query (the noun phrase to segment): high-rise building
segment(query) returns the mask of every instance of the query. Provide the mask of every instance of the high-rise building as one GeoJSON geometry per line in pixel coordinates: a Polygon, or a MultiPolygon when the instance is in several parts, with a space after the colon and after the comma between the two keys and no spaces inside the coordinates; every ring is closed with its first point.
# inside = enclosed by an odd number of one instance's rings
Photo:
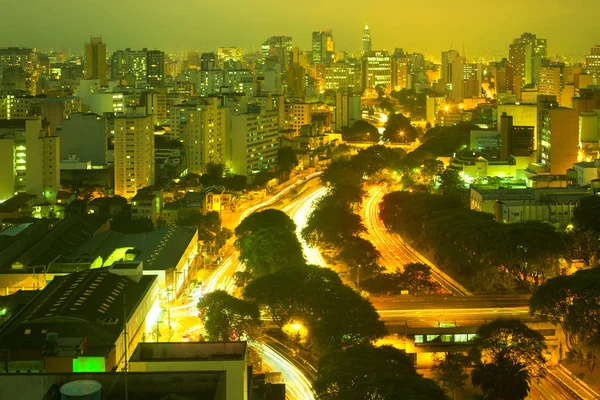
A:
{"type": "Polygon", "coordinates": [[[220,47],[217,52],[217,56],[220,63],[223,63],[229,61],[241,61],[243,52],[241,48],[235,47],[220,47]]]}
{"type": "Polygon", "coordinates": [[[88,79],[98,79],[101,85],[106,85],[107,78],[106,75],[106,44],[102,42],[102,37],[91,37],[90,43],[85,44],[85,77],[88,79]]]}
{"type": "Polygon", "coordinates": [[[285,104],[285,129],[293,129],[293,136],[299,135],[301,127],[305,125],[310,125],[312,121],[311,104],[307,103],[296,102],[294,103],[289,103],[285,104]]]}
{"type": "Polygon", "coordinates": [[[208,52],[206,53],[202,53],[201,57],[200,58],[200,69],[206,71],[214,70],[218,69],[218,61],[216,53],[208,52]]]}
{"type": "Polygon", "coordinates": [[[586,73],[592,75],[596,81],[600,73],[600,45],[596,45],[591,48],[590,54],[586,56],[586,60],[585,67],[586,73]]]}
{"type": "Polygon", "coordinates": [[[274,167],[277,161],[278,150],[279,124],[279,114],[277,110],[272,110],[268,111],[259,107],[250,107],[247,113],[243,113],[232,116],[232,125],[230,138],[231,142],[231,157],[228,164],[231,166],[231,172],[238,175],[250,175],[274,167]]]}
{"type": "MultiPolygon", "coordinates": [[[[335,113],[335,131],[340,133],[343,127],[351,127],[356,122],[362,118],[361,99],[360,95],[354,95],[348,91],[340,90],[336,92],[335,113]]],[[[374,140],[377,138],[371,138],[374,140]]]]}
{"type": "Polygon", "coordinates": [[[379,89],[387,93],[391,93],[391,58],[387,52],[388,51],[372,51],[363,57],[362,75],[363,79],[362,84],[362,89],[365,91],[375,91],[379,89]]]}
{"type": "Polygon", "coordinates": [[[0,91],[7,93],[13,93],[21,91],[25,91],[32,95],[37,94],[36,87],[41,71],[38,59],[39,56],[35,49],[27,48],[8,47],[0,49],[0,91]]]}
{"type": "Polygon", "coordinates": [[[208,164],[226,164],[226,155],[227,109],[220,106],[218,97],[209,97],[200,99],[195,103],[188,103],[174,106],[171,112],[172,124],[183,144],[186,152],[187,168],[188,172],[197,173],[204,173],[208,164]]]}
{"type": "Polygon", "coordinates": [[[542,60],[547,57],[547,39],[537,38],[536,34],[524,33],[520,38],[514,39],[512,44],[509,47],[509,64],[513,69],[513,74],[521,76],[522,82],[522,86],[538,82],[538,73],[542,60]]]}
{"type": "Polygon", "coordinates": [[[154,150],[154,127],[151,116],[147,116],[137,110],[128,109],[127,114],[114,118],[114,154],[115,194],[130,199],[134,197],[138,190],[154,184],[155,173],[154,150]]]}
{"type": "Polygon", "coordinates": [[[284,71],[290,64],[290,59],[292,52],[293,48],[293,44],[292,37],[283,35],[281,36],[273,36],[269,38],[262,44],[261,53],[262,57],[266,59],[273,57],[281,64],[284,71]]]}
{"type": "Polygon", "coordinates": [[[122,79],[128,74],[132,74],[136,81],[146,81],[148,68],[148,50],[145,48],[141,50],[133,50],[129,48],[123,50],[118,50],[114,52],[111,58],[111,78],[114,80],[122,79]]]}
{"type": "Polygon", "coordinates": [[[330,63],[334,61],[335,55],[335,46],[332,34],[332,30],[321,30],[312,33],[312,63],[330,63]]]}
{"type": "Polygon", "coordinates": [[[538,91],[539,95],[552,95],[557,97],[560,104],[560,98],[563,86],[563,76],[562,71],[564,66],[558,65],[550,65],[548,66],[544,66],[540,68],[539,72],[538,91]]]}
{"type": "Polygon", "coordinates": [[[401,48],[396,48],[392,57],[392,74],[391,81],[392,90],[398,91],[408,87],[409,67],[409,59],[401,48]]]}
{"type": "Polygon", "coordinates": [[[508,160],[509,156],[533,156],[534,140],[534,126],[515,126],[513,123],[513,117],[504,113],[500,118],[500,122],[498,126],[500,133],[501,148],[500,151],[500,160],[508,160]]]}
{"type": "Polygon", "coordinates": [[[289,68],[286,74],[287,82],[287,86],[288,96],[292,98],[304,98],[306,86],[305,83],[306,72],[304,68],[298,65],[296,65],[289,68]]]}
{"type": "Polygon", "coordinates": [[[68,116],[56,130],[56,135],[60,137],[60,153],[63,160],[74,157],[83,162],[89,162],[94,166],[106,165],[108,160],[108,150],[107,121],[104,117],[90,113],[85,114],[81,113],[75,113],[68,116]]]}
{"type": "Polygon", "coordinates": [[[370,52],[372,48],[371,38],[370,31],[368,25],[365,28],[363,35],[362,43],[363,55],[364,56],[370,52]]]}
{"type": "Polygon", "coordinates": [[[18,193],[25,193],[37,196],[38,200],[55,203],[60,187],[60,138],[53,136],[48,136],[42,126],[42,117],[37,117],[25,119],[0,121],[0,200],[4,201],[18,193]]]}
{"type": "Polygon", "coordinates": [[[579,116],[576,110],[562,107],[559,107],[556,96],[547,96],[539,95],[537,104],[538,117],[538,162],[546,166],[548,172],[552,174],[565,174],[578,159],[579,141],[579,116]]]}
{"type": "Polygon", "coordinates": [[[359,93],[361,84],[361,73],[360,64],[357,59],[352,60],[341,60],[326,66],[324,73],[324,86],[325,90],[351,89],[354,93],[359,93]]]}
{"type": "Polygon", "coordinates": [[[155,86],[159,86],[164,83],[165,73],[165,56],[164,52],[156,50],[151,50],[147,52],[147,56],[146,60],[147,64],[146,71],[146,81],[150,84],[155,86]]]}
{"type": "Polygon", "coordinates": [[[449,99],[459,102],[464,99],[464,59],[456,50],[450,50],[448,51],[442,52],[442,69],[441,77],[446,84],[446,94],[449,99]]]}

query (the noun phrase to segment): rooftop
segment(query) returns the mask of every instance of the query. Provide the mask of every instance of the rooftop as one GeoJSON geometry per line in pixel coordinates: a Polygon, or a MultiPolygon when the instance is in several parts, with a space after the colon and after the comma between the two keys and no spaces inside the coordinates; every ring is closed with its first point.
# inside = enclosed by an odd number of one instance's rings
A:
{"type": "Polygon", "coordinates": [[[79,272],[54,278],[38,295],[0,330],[0,339],[5,347],[13,349],[28,349],[37,348],[41,353],[48,333],[57,333],[59,338],[87,338],[87,348],[86,355],[104,356],[111,350],[122,330],[124,313],[130,318],[140,302],[155,282],[156,276],[142,276],[139,283],[128,277],[110,273],[108,267],[79,272]],[[125,293],[127,293],[127,301],[125,302],[125,293]]]}
{"type": "Polygon", "coordinates": [[[130,361],[135,362],[164,361],[240,361],[244,360],[246,353],[246,342],[207,342],[199,343],[190,342],[186,343],[139,343],[132,355],[130,361]]]}
{"type": "Polygon", "coordinates": [[[577,162],[579,163],[575,163],[572,165],[577,166],[583,168],[595,168],[597,167],[595,162],[577,162]]]}
{"type": "MultiPolygon", "coordinates": [[[[167,270],[176,266],[192,241],[196,240],[196,228],[179,226],[162,228],[149,232],[137,234],[125,234],[110,230],[99,233],[78,248],[74,256],[81,256],[86,255],[93,258],[99,256],[106,262],[116,249],[135,249],[140,253],[135,257],[135,261],[143,261],[144,270],[167,270]]],[[[113,261],[121,261],[120,258],[113,261]]]]}
{"type": "Polygon", "coordinates": [[[28,203],[34,201],[37,196],[24,193],[20,193],[0,204],[0,214],[11,214],[17,212],[22,207],[28,203]]]}

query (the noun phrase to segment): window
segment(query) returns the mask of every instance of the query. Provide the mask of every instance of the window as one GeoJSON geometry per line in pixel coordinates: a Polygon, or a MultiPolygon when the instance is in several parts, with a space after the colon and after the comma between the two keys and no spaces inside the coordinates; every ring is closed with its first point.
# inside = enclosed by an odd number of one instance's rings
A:
{"type": "Polygon", "coordinates": [[[423,343],[423,335],[415,335],[415,343],[423,343]]]}
{"type": "Polygon", "coordinates": [[[470,341],[474,340],[477,336],[476,334],[468,334],[468,341],[470,341]]]}
{"type": "Polygon", "coordinates": [[[427,342],[435,341],[440,335],[427,335],[427,342]]]}
{"type": "Polygon", "coordinates": [[[468,340],[468,335],[466,334],[455,334],[454,337],[454,342],[467,342],[468,340]]]}
{"type": "Polygon", "coordinates": [[[442,342],[453,342],[453,335],[451,334],[447,334],[445,335],[441,335],[442,342]]]}
{"type": "Polygon", "coordinates": [[[27,335],[29,335],[31,333],[31,329],[25,329],[25,330],[24,334],[27,335]]]}

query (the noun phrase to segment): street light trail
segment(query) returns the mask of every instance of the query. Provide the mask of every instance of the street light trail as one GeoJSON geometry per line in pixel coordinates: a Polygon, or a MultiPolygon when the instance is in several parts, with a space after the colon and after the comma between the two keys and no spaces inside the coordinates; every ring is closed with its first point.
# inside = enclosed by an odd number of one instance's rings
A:
{"type": "Polygon", "coordinates": [[[388,232],[383,223],[379,217],[379,206],[385,194],[384,186],[378,186],[369,191],[370,196],[362,210],[365,223],[371,241],[375,247],[379,250],[382,255],[381,259],[386,269],[393,270],[397,267],[402,266],[408,263],[422,263],[431,267],[432,276],[447,292],[462,295],[471,295],[471,293],[461,285],[450,277],[444,274],[434,265],[419,253],[406,244],[399,236],[388,232]]]}
{"type": "Polygon", "coordinates": [[[301,235],[302,230],[306,225],[307,220],[310,213],[314,208],[314,202],[316,201],[327,192],[327,188],[322,187],[307,197],[303,198],[300,207],[292,213],[292,217],[296,225],[296,233],[298,238],[302,245],[304,253],[306,256],[308,263],[321,267],[327,267],[327,263],[323,258],[318,248],[308,246],[308,245],[303,239],[301,235]]]}
{"type": "Polygon", "coordinates": [[[262,346],[263,354],[263,360],[273,368],[277,368],[283,374],[286,385],[286,392],[289,392],[289,398],[292,400],[315,400],[311,382],[306,377],[297,367],[283,355],[278,353],[267,345],[263,344],[262,346]]]}

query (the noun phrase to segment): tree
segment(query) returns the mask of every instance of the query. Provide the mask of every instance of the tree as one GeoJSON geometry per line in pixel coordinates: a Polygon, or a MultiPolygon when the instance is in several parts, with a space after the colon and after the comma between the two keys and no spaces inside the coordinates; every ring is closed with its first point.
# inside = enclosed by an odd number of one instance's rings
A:
{"type": "Polygon", "coordinates": [[[345,141],[379,141],[379,132],[376,127],[372,125],[366,121],[362,120],[358,120],[350,127],[342,128],[342,139],[345,141]]]}
{"type": "Polygon", "coordinates": [[[274,209],[266,209],[268,210],[254,212],[244,219],[235,229],[235,234],[239,240],[243,238],[243,237],[260,229],[268,228],[272,227],[281,229],[292,232],[295,232],[296,226],[292,219],[282,211],[274,209]]]}
{"type": "Polygon", "coordinates": [[[505,268],[523,283],[531,282],[535,288],[544,280],[558,274],[560,259],[566,255],[567,251],[563,236],[551,224],[539,221],[530,221],[507,225],[504,239],[497,243],[497,258],[505,268]]]}
{"type": "Polygon", "coordinates": [[[515,365],[525,365],[532,377],[541,378],[545,376],[546,372],[546,361],[545,354],[547,347],[544,341],[544,337],[538,332],[533,330],[517,319],[497,319],[479,327],[477,331],[477,336],[474,342],[476,350],[485,359],[493,360],[491,362],[510,361],[515,365]]]}
{"type": "Polygon", "coordinates": [[[338,246],[342,247],[348,239],[357,235],[366,230],[359,215],[353,213],[349,208],[342,205],[334,204],[329,204],[325,206],[318,205],[309,215],[306,224],[301,233],[303,238],[309,246],[315,247],[321,245],[338,246]]]}
{"type": "Polygon", "coordinates": [[[370,176],[382,170],[392,167],[397,164],[405,153],[402,151],[397,151],[382,145],[374,145],[360,151],[352,158],[352,163],[357,167],[355,168],[364,175],[370,176]]]}
{"type": "Polygon", "coordinates": [[[364,344],[333,352],[322,357],[319,362],[319,374],[314,386],[320,400],[361,400],[368,399],[387,400],[398,399],[427,400],[446,399],[444,392],[431,380],[423,377],[417,373],[410,360],[405,353],[390,346],[374,347],[368,344],[364,344]]]}
{"type": "Polygon", "coordinates": [[[244,297],[264,307],[276,324],[282,327],[293,319],[303,321],[308,328],[308,335],[313,345],[321,352],[362,343],[366,343],[381,337],[385,334],[385,328],[378,314],[369,301],[342,283],[338,275],[333,270],[304,265],[280,269],[272,274],[253,279],[244,289],[244,297]]]}
{"type": "Polygon", "coordinates": [[[242,340],[246,336],[256,339],[260,336],[262,324],[259,311],[256,305],[250,302],[235,298],[224,291],[219,290],[210,293],[200,300],[198,307],[201,312],[201,318],[204,324],[209,341],[219,341],[242,340]]]}
{"type": "Polygon", "coordinates": [[[370,241],[358,236],[351,236],[345,241],[344,245],[339,254],[341,259],[350,269],[352,275],[356,281],[363,280],[370,277],[381,270],[382,268],[378,263],[378,258],[381,256],[379,252],[370,241]]]}
{"type": "Polygon", "coordinates": [[[592,267],[598,265],[598,259],[597,255],[598,251],[598,235],[594,232],[590,230],[585,230],[573,229],[565,234],[565,243],[567,247],[568,255],[570,260],[583,260],[586,266],[592,267]]]}
{"type": "Polygon", "coordinates": [[[401,275],[401,284],[403,288],[409,291],[409,293],[417,295],[422,295],[439,294],[441,291],[441,286],[432,280],[431,268],[428,265],[420,263],[409,263],[404,266],[404,270],[401,275]]]}
{"type": "Polygon", "coordinates": [[[500,357],[495,362],[489,363],[478,363],[472,372],[472,382],[473,386],[481,389],[486,399],[493,400],[523,400],[529,395],[530,383],[532,376],[526,365],[507,357],[500,357]]]}
{"type": "Polygon", "coordinates": [[[403,143],[412,142],[417,139],[418,133],[415,127],[411,125],[410,119],[401,114],[392,114],[386,123],[384,132],[383,133],[383,138],[388,141],[393,142],[401,142],[403,143]]]}
{"type": "Polygon", "coordinates": [[[464,354],[456,352],[448,352],[450,353],[445,353],[443,358],[442,358],[434,354],[434,363],[432,369],[435,380],[445,389],[452,394],[452,398],[455,399],[456,391],[461,389],[465,386],[468,375],[466,370],[471,364],[470,359],[464,354]]]}
{"type": "Polygon", "coordinates": [[[278,148],[278,155],[276,167],[276,172],[278,173],[279,181],[282,182],[289,180],[292,170],[298,165],[298,161],[295,153],[293,149],[289,147],[278,148]]]}
{"type": "Polygon", "coordinates": [[[236,271],[233,276],[235,283],[236,287],[242,288],[246,286],[248,282],[252,280],[253,276],[252,272],[247,270],[242,270],[244,271],[236,271]]]}
{"type": "Polygon", "coordinates": [[[279,269],[292,265],[300,265],[306,262],[305,260],[301,245],[294,231],[287,230],[273,227],[261,228],[251,233],[236,241],[236,245],[240,251],[239,260],[246,264],[247,269],[251,271],[254,277],[258,277],[272,273],[279,269]]]}
{"type": "Polygon", "coordinates": [[[439,193],[443,195],[456,195],[465,191],[465,183],[458,171],[451,169],[447,168],[439,175],[440,183],[439,189],[439,193]]]}
{"type": "Polygon", "coordinates": [[[594,232],[596,236],[600,235],[600,196],[594,195],[580,199],[578,206],[573,210],[573,223],[576,228],[580,230],[590,230],[594,232]]]}
{"type": "Polygon", "coordinates": [[[566,276],[558,276],[545,282],[537,288],[530,300],[530,310],[532,314],[539,315],[551,319],[560,325],[566,336],[566,342],[571,358],[576,360],[581,364],[586,364],[592,374],[600,354],[600,268],[593,269],[579,271],[572,275],[566,276]]]}

